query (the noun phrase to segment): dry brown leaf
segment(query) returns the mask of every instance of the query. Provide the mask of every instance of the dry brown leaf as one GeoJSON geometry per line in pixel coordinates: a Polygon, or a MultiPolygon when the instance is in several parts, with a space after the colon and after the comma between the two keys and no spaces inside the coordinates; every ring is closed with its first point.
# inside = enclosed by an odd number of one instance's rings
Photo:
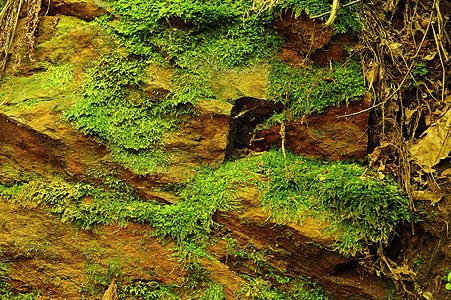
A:
{"type": "Polygon", "coordinates": [[[413,145],[410,148],[410,153],[417,163],[424,169],[430,172],[433,166],[434,166],[442,159],[447,158],[451,150],[451,108],[433,125],[424,132],[422,137],[413,145]]]}
{"type": "Polygon", "coordinates": [[[437,52],[433,52],[428,54],[423,58],[426,60],[433,60],[437,54],[437,52]]]}
{"type": "Polygon", "coordinates": [[[422,191],[418,190],[419,191],[412,191],[412,195],[415,200],[422,201],[429,201],[433,203],[434,204],[438,203],[442,198],[443,196],[442,194],[427,190],[422,191]]]}
{"type": "Polygon", "coordinates": [[[369,83],[369,88],[367,89],[371,90],[371,89],[374,85],[380,78],[380,71],[379,64],[374,62],[370,64],[369,67],[365,73],[365,76],[367,80],[369,83]]]}

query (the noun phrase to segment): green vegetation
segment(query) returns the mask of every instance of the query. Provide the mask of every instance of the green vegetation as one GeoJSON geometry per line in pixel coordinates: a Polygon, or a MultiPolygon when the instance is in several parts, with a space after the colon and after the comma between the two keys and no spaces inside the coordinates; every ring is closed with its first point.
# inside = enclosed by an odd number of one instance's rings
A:
{"type": "Polygon", "coordinates": [[[420,60],[416,63],[412,69],[410,74],[410,78],[413,80],[409,82],[409,86],[418,86],[426,80],[429,80],[428,76],[427,76],[429,72],[427,66],[425,62],[420,60]]]}
{"type": "Polygon", "coordinates": [[[364,167],[354,163],[320,161],[304,158],[287,153],[285,162],[281,151],[271,151],[267,156],[260,158],[260,172],[269,172],[268,178],[270,183],[266,186],[260,186],[265,192],[260,202],[275,220],[281,223],[293,221],[301,222],[304,217],[309,216],[326,221],[329,225],[327,230],[336,237],[338,250],[343,253],[352,254],[360,251],[373,243],[379,246],[386,246],[395,226],[410,219],[407,199],[397,184],[389,179],[380,180],[364,167]]]}
{"type": "Polygon", "coordinates": [[[136,299],[134,297],[139,297],[137,298],[147,300],[162,299],[172,300],[181,299],[178,295],[173,292],[173,288],[176,286],[167,285],[163,285],[155,281],[145,282],[139,281],[133,284],[124,285],[120,294],[124,297],[133,297],[132,299],[136,299]]]}
{"type": "Polygon", "coordinates": [[[447,276],[447,282],[445,286],[445,287],[447,290],[451,290],[451,272],[449,272],[447,276]]]}
{"type": "Polygon", "coordinates": [[[3,256],[1,248],[0,249],[0,300],[32,300],[36,299],[39,295],[41,291],[32,292],[34,293],[20,294],[14,294],[11,290],[11,286],[9,282],[8,281],[8,268],[9,270],[8,265],[7,263],[3,262],[3,256]]]}
{"type": "Polygon", "coordinates": [[[282,115],[276,115],[272,117],[272,122],[277,119],[298,118],[313,113],[323,112],[329,107],[333,105],[339,106],[354,100],[361,99],[365,92],[363,74],[359,65],[355,61],[350,61],[344,64],[337,63],[328,68],[319,68],[314,66],[308,67],[293,67],[281,62],[273,62],[271,69],[269,80],[271,83],[269,92],[269,96],[276,101],[284,103],[286,110],[282,115]]]}
{"type": "MultiPolygon", "coordinates": [[[[237,67],[255,59],[267,58],[280,43],[279,39],[272,28],[272,21],[279,17],[281,13],[290,10],[297,16],[305,11],[310,17],[329,11],[330,7],[330,1],[324,0],[291,0],[279,1],[275,4],[262,1],[234,0],[230,1],[218,0],[211,1],[163,0],[150,2],[142,0],[116,0],[113,4],[114,13],[120,16],[120,23],[110,24],[110,29],[124,40],[125,44],[132,53],[148,56],[163,56],[167,61],[174,60],[177,66],[194,71],[198,69],[207,70],[207,66],[221,67],[237,67]]],[[[353,31],[359,30],[359,24],[356,13],[357,9],[351,7],[341,10],[334,27],[338,32],[353,31]]],[[[107,24],[108,17],[102,21],[107,24]]],[[[323,20],[327,19],[326,15],[323,20]]]]}
{"type": "Polygon", "coordinates": [[[271,151],[263,155],[227,163],[215,170],[205,167],[178,192],[179,201],[171,206],[151,201],[144,202],[125,183],[113,178],[104,181],[107,186],[94,186],[80,183],[73,184],[62,181],[43,182],[38,179],[12,186],[0,186],[1,196],[14,200],[49,204],[51,211],[60,215],[63,221],[75,222],[83,228],[91,228],[97,224],[125,223],[127,219],[150,223],[156,229],[155,234],[162,236],[171,236],[177,243],[208,238],[214,227],[213,214],[217,211],[227,211],[239,206],[236,196],[237,191],[249,184],[258,185],[262,192],[261,203],[275,221],[282,223],[293,221],[301,222],[307,215],[329,222],[328,231],[336,237],[338,250],[347,254],[354,254],[373,244],[383,247],[387,245],[391,234],[397,224],[408,221],[410,217],[407,199],[397,185],[388,179],[379,179],[368,170],[356,163],[325,162],[304,158],[288,153],[285,161],[281,151],[271,151]],[[89,203],[82,200],[89,196],[89,203]]]}
{"type": "MultiPolygon", "coordinates": [[[[299,16],[304,12],[311,17],[317,16],[330,11],[330,6],[333,1],[323,0],[284,0],[280,1],[277,1],[273,8],[277,12],[292,10],[295,16],[299,16]]],[[[334,22],[333,26],[336,32],[342,33],[347,32],[357,32],[360,28],[360,23],[357,14],[358,8],[355,6],[350,6],[339,11],[338,19],[334,22]]],[[[352,0],[343,0],[345,1],[340,1],[343,6],[352,0]]],[[[324,16],[320,20],[327,20],[328,16],[324,16]]]]}
{"type": "Polygon", "coordinates": [[[275,265],[271,264],[269,257],[277,255],[277,251],[269,250],[265,248],[257,249],[253,246],[251,241],[246,245],[239,245],[235,239],[228,238],[224,238],[228,243],[228,254],[232,256],[236,259],[235,266],[247,266],[250,272],[246,272],[242,276],[246,281],[236,293],[236,297],[240,299],[300,299],[325,300],[331,299],[324,294],[322,289],[318,287],[307,278],[301,276],[291,277],[287,274],[287,271],[281,269],[275,265]],[[245,262],[251,262],[246,264],[245,262]]]}
{"type": "Polygon", "coordinates": [[[158,57],[167,61],[174,61],[176,66],[187,69],[194,73],[207,72],[209,68],[232,67],[241,66],[250,60],[268,57],[279,42],[275,34],[269,29],[271,20],[269,13],[258,14],[257,7],[253,9],[250,1],[224,1],[220,0],[208,1],[188,1],[184,0],[170,1],[152,1],[134,0],[130,1],[118,0],[113,4],[114,12],[120,15],[120,22],[110,26],[111,30],[123,39],[125,44],[132,53],[153,57],[158,57]]]}
{"type": "Polygon", "coordinates": [[[176,119],[172,115],[164,116],[163,113],[170,114],[169,108],[175,108],[164,101],[160,102],[146,95],[141,86],[142,82],[140,76],[146,65],[143,61],[120,56],[119,54],[114,54],[100,60],[88,73],[88,78],[81,93],[81,97],[66,114],[66,118],[75,124],[76,128],[87,134],[93,135],[108,142],[112,155],[112,159],[120,163],[139,174],[145,174],[153,172],[160,167],[164,167],[168,162],[160,149],[162,145],[161,141],[176,123],[176,119]],[[162,114],[162,107],[166,108],[162,114]]]}
{"type": "Polygon", "coordinates": [[[2,110],[10,111],[11,110],[16,110],[21,113],[26,112],[30,109],[34,108],[37,104],[52,100],[52,98],[63,97],[71,97],[70,93],[64,94],[68,91],[75,88],[76,84],[74,82],[73,66],[68,63],[63,65],[49,65],[45,67],[45,71],[34,74],[30,76],[21,76],[3,79],[1,83],[0,94],[1,99],[7,99],[6,105],[2,106],[2,110]]]}
{"type": "MultiPolygon", "coordinates": [[[[329,11],[329,2],[324,0],[292,1],[280,1],[272,5],[264,1],[248,1],[244,0],[228,1],[189,1],[183,0],[171,1],[117,0],[112,3],[113,15],[100,18],[100,22],[121,39],[130,55],[116,54],[104,57],[89,70],[80,97],[66,115],[67,119],[75,124],[76,128],[107,142],[111,152],[110,159],[141,175],[162,171],[170,162],[169,155],[164,151],[163,139],[178,123],[176,116],[191,109],[199,99],[217,99],[207,82],[215,71],[246,67],[257,61],[266,61],[274,57],[276,52],[283,44],[282,38],[273,28],[273,21],[289,9],[296,15],[305,12],[311,16],[329,11]],[[171,91],[161,97],[148,94],[142,76],[153,63],[158,63],[173,70],[171,91]],[[118,16],[119,20],[113,20],[114,16],[118,16]]],[[[283,102],[287,107],[285,113],[273,116],[272,121],[300,116],[325,110],[329,105],[338,105],[356,99],[364,93],[362,73],[357,63],[337,64],[330,68],[309,67],[295,68],[272,59],[269,98],[283,102]]],[[[337,31],[354,30],[358,24],[352,7],[340,11],[336,24],[337,31]]],[[[64,82],[49,80],[50,85],[65,86],[64,82]]],[[[231,102],[236,99],[224,99],[231,102]]]]}
{"type": "Polygon", "coordinates": [[[270,282],[262,279],[249,277],[247,284],[242,286],[236,293],[237,298],[249,300],[264,300],[268,299],[281,300],[294,300],[298,299],[315,300],[329,300],[332,299],[325,295],[322,289],[315,286],[311,287],[307,282],[299,279],[293,279],[288,289],[278,289],[273,287],[270,282]]]}

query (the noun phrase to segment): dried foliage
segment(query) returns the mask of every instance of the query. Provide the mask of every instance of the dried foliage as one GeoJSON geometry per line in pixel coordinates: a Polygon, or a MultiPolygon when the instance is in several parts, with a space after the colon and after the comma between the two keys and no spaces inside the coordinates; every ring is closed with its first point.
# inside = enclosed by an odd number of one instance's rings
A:
{"type": "MultiPolygon", "coordinates": [[[[397,175],[399,183],[409,196],[410,202],[410,210],[412,214],[417,210],[414,203],[420,190],[427,188],[440,192],[434,178],[434,170],[419,163],[421,159],[417,156],[412,155],[411,147],[421,142],[419,138],[426,133],[427,128],[439,120],[449,109],[449,102],[445,100],[449,90],[449,75],[444,71],[451,68],[449,53],[451,44],[447,31],[451,8],[451,3],[445,0],[423,1],[392,1],[374,1],[374,7],[362,3],[361,18],[362,28],[361,39],[362,49],[360,49],[366,78],[373,97],[373,118],[374,122],[370,137],[375,148],[370,157],[372,166],[381,171],[391,171],[397,175]]],[[[379,254],[378,266],[373,268],[394,280],[399,289],[411,295],[414,288],[406,282],[415,282],[417,276],[405,266],[399,266],[384,255],[382,250],[379,254]]],[[[443,139],[435,140],[445,146],[449,134],[445,134],[443,139]]],[[[412,223],[412,233],[414,228],[412,223]]]]}

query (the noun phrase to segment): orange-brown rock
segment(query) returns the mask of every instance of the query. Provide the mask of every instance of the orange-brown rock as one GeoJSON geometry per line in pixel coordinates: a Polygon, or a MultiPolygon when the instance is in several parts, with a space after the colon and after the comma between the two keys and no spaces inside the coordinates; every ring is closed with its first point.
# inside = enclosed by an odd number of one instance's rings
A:
{"type": "MultiPolygon", "coordinates": [[[[362,159],[367,155],[368,131],[368,123],[369,113],[365,112],[349,117],[342,117],[342,116],[362,111],[367,107],[364,101],[350,103],[339,107],[333,107],[323,113],[308,116],[302,119],[295,120],[286,124],[285,147],[297,154],[312,157],[336,160],[357,159],[362,159]]],[[[258,151],[268,151],[273,144],[281,147],[282,141],[280,133],[280,125],[276,125],[257,133],[251,145],[251,149],[258,151]]]]}
{"type": "Polygon", "coordinates": [[[90,21],[106,12],[100,7],[99,4],[103,6],[105,1],[91,0],[52,0],[50,1],[43,1],[42,3],[44,12],[48,10],[48,15],[53,16],[60,15],[73,16],[83,20],[90,21]]]}

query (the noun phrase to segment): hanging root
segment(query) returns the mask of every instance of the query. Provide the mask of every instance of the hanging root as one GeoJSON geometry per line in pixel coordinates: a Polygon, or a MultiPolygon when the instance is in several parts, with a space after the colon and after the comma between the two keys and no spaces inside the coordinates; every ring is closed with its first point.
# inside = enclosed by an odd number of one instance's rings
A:
{"type": "Polygon", "coordinates": [[[333,0],[332,8],[330,12],[329,18],[328,19],[324,25],[324,27],[330,27],[333,23],[337,15],[337,14],[340,4],[339,0],[333,0]]]}

